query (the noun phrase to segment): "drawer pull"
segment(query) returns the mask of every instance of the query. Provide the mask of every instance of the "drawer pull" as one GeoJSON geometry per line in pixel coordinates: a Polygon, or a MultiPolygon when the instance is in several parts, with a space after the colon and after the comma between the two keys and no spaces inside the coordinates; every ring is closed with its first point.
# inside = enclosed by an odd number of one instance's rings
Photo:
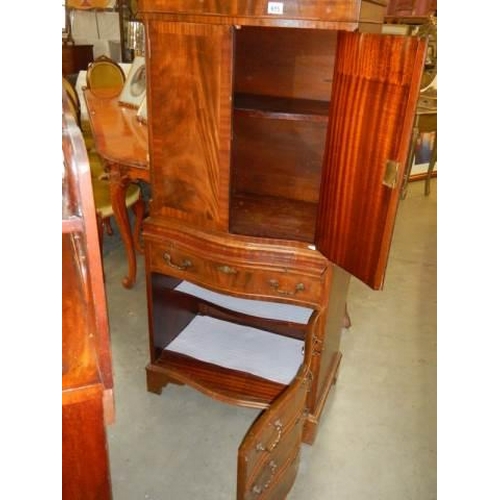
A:
{"type": "Polygon", "coordinates": [[[217,269],[221,272],[225,274],[230,274],[234,275],[237,274],[238,271],[234,268],[227,265],[222,265],[217,267],[217,269]]]}
{"type": "Polygon", "coordinates": [[[283,290],[279,288],[279,283],[277,280],[271,279],[269,282],[270,286],[278,293],[282,295],[291,296],[295,295],[296,294],[301,291],[305,291],[305,285],[301,282],[297,283],[297,284],[294,291],[283,290]]]}
{"type": "Polygon", "coordinates": [[[273,451],[280,441],[282,436],[283,425],[281,421],[279,419],[274,422],[274,426],[277,430],[277,434],[273,441],[270,445],[266,446],[259,442],[256,446],[257,451],[265,451],[269,452],[273,451]]]}
{"type": "Polygon", "coordinates": [[[271,484],[277,468],[278,467],[275,461],[271,460],[267,465],[270,470],[270,475],[266,482],[265,482],[263,486],[255,485],[254,485],[252,489],[252,493],[258,495],[262,494],[264,490],[268,489],[271,484]]]}
{"type": "Polygon", "coordinates": [[[163,257],[167,264],[174,269],[183,271],[192,266],[192,262],[190,260],[186,259],[183,260],[181,265],[178,265],[172,262],[172,260],[171,256],[168,252],[164,252],[163,257]]]}

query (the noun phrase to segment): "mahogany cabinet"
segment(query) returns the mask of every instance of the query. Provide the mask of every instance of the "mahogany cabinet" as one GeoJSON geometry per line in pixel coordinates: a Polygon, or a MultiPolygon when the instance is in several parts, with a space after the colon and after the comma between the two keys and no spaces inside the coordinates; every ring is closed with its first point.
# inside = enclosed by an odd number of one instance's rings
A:
{"type": "Polygon", "coordinates": [[[100,252],[88,157],[82,135],[69,109],[68,98],[63,90],[62,139],[63,158],[62,181],[62,499],[67,500],[110,500],[112,496],[106,434],[106,426],[114,420],[113,386],[107,310],[100,252]]]}
{"type": "Polygon", "coordinates": [[[377,290],[382,287],[403,176],[423,65],[425,42],[418,38],[379,35],[387,3],[383,0],[287,0],[279,2],[139,0],[139,10],[147,34],[148,121],[152,200],[144,231],[151,359],[146,369],[148,390],[159,394],[167,383],[186,384],[224,402],[264,409],[241,443],[238,461],[238,499],[264,498],[283,499],[293,483],[299,461],[300,442],[313,443],[327,396],[337,377],[341,357],[340,337],[350,275],[355,276],[377,290]],[[244,365],[260,347],[261,365],[280,365],[285,352],[303,349],[288,378],[268,377],[230,362],[237,358],[244,365]],[[230,350],[226,364],[215,362],[211,352],[215,345],[230,350]],[[249,354],[237,350],[233,343],[244,337],[249,354]],[[203,346],[200,355],[191,354],[197,343],[203,346]]]}

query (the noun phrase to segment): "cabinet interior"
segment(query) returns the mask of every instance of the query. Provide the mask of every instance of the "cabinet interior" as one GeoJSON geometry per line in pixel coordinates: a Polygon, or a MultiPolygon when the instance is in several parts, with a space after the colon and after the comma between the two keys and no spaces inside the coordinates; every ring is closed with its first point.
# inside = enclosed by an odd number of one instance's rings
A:
{"type": "Polygon", "coordinates": [[[231,176],[230,232],[237,234],[314,242],[316,216],[325,140],[327,128],[336,43],[336,32],[327,30],[289,29],[245,26],[235,30],[233,117],[231,176]]]}
{"type": "MultiPolygon", "coordinates": [[[[259,331],[277,334],[285,343],[288,337],[293,346],[287,347],[288,351],[300,349],[304,342],[309,326],[312,309],[284,304],[260,303],[268,310],[264,313],[258,309],[257,301],[249,299],[234,299],[245,304],[235,306],[231,301],[220,304],[209,290],[206,297],[198,292],[190,293],[182,289],[183,281],[153,272],[151,278],[152,290],[152,309],[155,333],[151,347],[152,355],[156,365],[163,365],[173,379],[185,384],[188,380],[176,379],[185,372],[188,365],[189,381],[195,380],[200,390],[211,393],[216,392],[227,401],[251,407],[265,407],[290,383],[260,376],[255,372],[219,364],[202,359],[198,356],[189,355],[179,349],[173,349],[174,342],[200,317],[213,318],[227,324],[240,325],[253,328],[259,331]],[[261,314],[252,313],[252,309],[261,314]],[[281,310],[275,308],[290,308],[281,310]],[[276,312],[276,318],[271,316],[276,312]]],[[[272,349],[268,353],[257,344],[263,358],[263,364],[272,365],[271,360],[265,361],[266,356],[272,356],[272,349]]],[[[245,335],[234,328],[234,335],[245,335]]],[[[295,355],[296,369],[301,365],[295,355]]],[[[247,341],[248,347],[256,344],[247,341]]]]}

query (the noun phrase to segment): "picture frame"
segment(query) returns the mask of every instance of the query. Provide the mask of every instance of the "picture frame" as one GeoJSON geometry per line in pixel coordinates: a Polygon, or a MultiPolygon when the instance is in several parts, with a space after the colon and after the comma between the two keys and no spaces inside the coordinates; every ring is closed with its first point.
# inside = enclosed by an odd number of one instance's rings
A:
{"type": "Polygon", "coordinates": [[[147,96],[144,96],[144,98],[139,107],[136,115],[138,120],[142,123],[147,124],[147,96]]]}
{"type": "Polygon", "coordinates": [[[125,106],[136,108],[139,108],[146,94],[146,75],[145,56],[136,56],[133,61],[122,90],[119,97],[119,104],[125,106]]]}

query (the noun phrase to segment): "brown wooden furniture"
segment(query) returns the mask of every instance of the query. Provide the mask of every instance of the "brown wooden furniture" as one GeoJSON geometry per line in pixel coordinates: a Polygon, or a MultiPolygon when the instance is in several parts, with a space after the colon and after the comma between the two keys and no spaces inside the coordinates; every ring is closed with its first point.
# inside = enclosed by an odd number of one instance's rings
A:
{"type": "MultiPolygon", "coordinates": [[[[377,290],[382,287],[403,176],[424,59],[425,42],[415,37],[393,37],[352,31],[380,31],[386,7],[384,0],[365,1],[201,2],[162,0],[141,0],[138,7],[147,31],[148,109],[152,202],[144,228],[151,359],[146,369],[148,389],[159,394],[168,382],[187,384],[221,401],[265,409],[240,445],[238,464],[238,499],[263,498],[282,500],[292,485],[298,467],[300,439],[312,444],[329,391],[336,380],[341,357],[340,338],[350,275],[354,275],[377,290]],[[224,366],[172,349],[188,330],[208,317],[214,325],[250,325],[271,336],[302,341],[306,353],[291,383],[276,382],[234,367],[224,366]],[[245,312],[180,289],[187,282],[227,297],[306,307],[313,311],[305,322],[245,312]]],[[[261,352],[273,364],[281,352],[261,352]]],[[[212,327],[216,334],[222,326],[212,327]]]]}
{"type": "MultiPolygon", "coordinates": [[[[80,102],[78,94],[72,85],[63,77],[63,85],[68,95],[68,100],[74,117],[81,130],[87,150],[88,160],[90,165],[92,184],[92,188],[98,224],[98,230],[100,246],[102,256],[104,235],[105,230],[108,235],[113,235],[113,229],[111,223],[111,218],[115,216],[111,201],[111,195],[108,175],[105,171],[102,159],[95,150],[94,138],[90,129],[90,125],[85,121],[81,122],[80,102]]],[[[140,187],[136,184],[130,184],[127,189],[125,196],[125,207],[133,210],[135,217],[135,225],[133,233],[133,237],[135,248],[142,252],[140,241],[140,231],[144,217],[145,207],[140,187]]]]}
{"type": "Polygon", "coordinates": [[[62,145],[64,157],[62,181],[62,474],[62,493],[65,500],[99,499],[106,500],[112,497],[105,427],[114,421],[113,384],[106,299],[103,278],[89,166],[82,136],[70,110],[66,95],[63,90],[62,145]]]}
{"type": "MultiPolygon", "coordinates": [[[[104,162],[109,174],[111,201],[114,215],[126,250],[128,263],[128,274],[122,281],[125,287],[130,288],[135,284],[137,267],[135,250],[142,252],[141,247],[134,248],[134,240],[125,201],[127,190],[131,183],[141,180],[149,183],[150,178],[148,160],[148,142],[147,127],[137,119],[137,110],[118,105],[118,98],[119,92],[112,88],[84,90],[84,95],[87,107],[89,120],[95,143],[96,150],[104,162]]],[[[139,240],[136,235],[135,242],[139,240]]]]}
{"type": "Polygon", "coordinates": [[[86,70],[88,66],[93,60],[93,45],[76,45],[67,43],[62,45],[62,72],[63,76],[77,73],[81,70],[86,70]]]}

